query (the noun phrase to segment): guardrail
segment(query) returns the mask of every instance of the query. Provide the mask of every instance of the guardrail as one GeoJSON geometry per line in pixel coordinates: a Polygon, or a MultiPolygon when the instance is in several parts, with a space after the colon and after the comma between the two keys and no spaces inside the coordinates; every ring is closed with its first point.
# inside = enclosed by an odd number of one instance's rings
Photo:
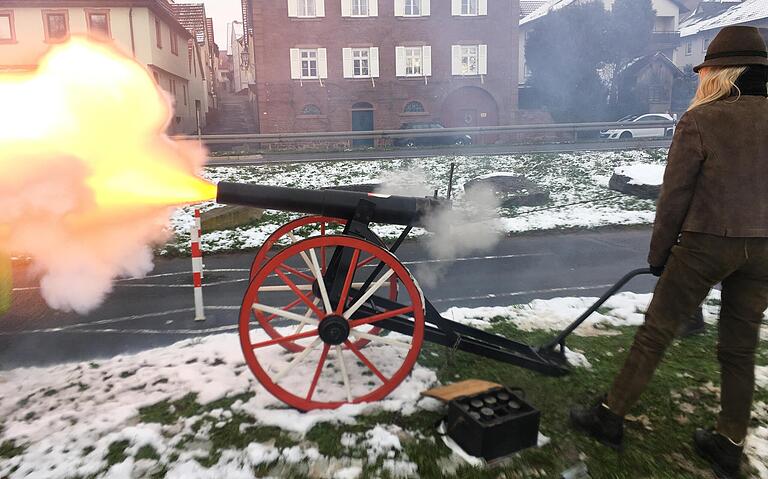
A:
{"type": "Polygon", "coordinates": [[[199,139],[208,144],[247,143],[291,142],[360,139],[384,139],[467,135],[498,135],[504,133],[565,133],[598,132],[602,130],[612,130],[631,129],[635,130],[659,128],[667,129],[676,126],[674,121],[667,122],[627,123],[606,122],[594,123],[570,123],[496,126],[429,129],[407,129],[362,131],[319,132],[252,134],[203,135],[199,137],[178,137],[182,139],[199,139]]]}

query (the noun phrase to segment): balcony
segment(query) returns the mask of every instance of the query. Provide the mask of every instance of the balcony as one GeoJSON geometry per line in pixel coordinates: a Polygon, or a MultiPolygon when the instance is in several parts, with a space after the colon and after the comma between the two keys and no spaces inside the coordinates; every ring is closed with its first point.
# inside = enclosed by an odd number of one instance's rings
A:
{"type": "Polygon", "coordinates": [[[653,31],[651,38],[651,44],[655,50],[659,50],[671,48],[674,49],[679,45],[680,33],[679,31],[653,31]]]}

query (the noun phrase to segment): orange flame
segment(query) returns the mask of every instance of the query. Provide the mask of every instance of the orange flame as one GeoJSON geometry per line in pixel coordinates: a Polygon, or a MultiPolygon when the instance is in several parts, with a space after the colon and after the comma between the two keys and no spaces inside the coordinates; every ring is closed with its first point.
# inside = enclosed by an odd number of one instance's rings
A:
{"type": "Polygon", "coordinates": [[[204,152],[195,145],[173,141],[164,134],[172,116],[172,110],[166,97],[143,67],[110,45],[76,37],[65,44],[53,48],[41,61],[38,70],[31,74],[0,74],[0,104],[4,108],[0,120],[0,176],[13,175],[19,161],[30,158],[73,158],[86,170],[84,181],[92,193],[94,211],[84,212],[86,216],[97,215],[106,210],[194,203],[215,198],[215,186],[195,176],[194,171],[204,160],[204,152]]]}

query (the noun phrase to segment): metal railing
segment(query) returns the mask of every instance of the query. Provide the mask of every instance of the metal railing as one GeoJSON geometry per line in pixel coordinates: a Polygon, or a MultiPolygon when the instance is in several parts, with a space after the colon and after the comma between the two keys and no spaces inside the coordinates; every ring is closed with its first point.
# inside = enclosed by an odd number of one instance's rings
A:
{"type": "MultiPolygon", "coordinates": [[[[248,134],[201,135],[200,139],[207,144],[250,143],[269,143],[367,139],[384,139],[430,137],[468,135],[473,137],[487,135],[538,133],[570,133],[599,132],[605,130],[624,130],[667,129],[675,127],[674,121],[635,123],[628,122],[570,123],[474,127],[427,129],[412,129],[357,131],[248,134]]],[[[197,137],[177,137],[181,139],[198,139],[197,137]]]]}

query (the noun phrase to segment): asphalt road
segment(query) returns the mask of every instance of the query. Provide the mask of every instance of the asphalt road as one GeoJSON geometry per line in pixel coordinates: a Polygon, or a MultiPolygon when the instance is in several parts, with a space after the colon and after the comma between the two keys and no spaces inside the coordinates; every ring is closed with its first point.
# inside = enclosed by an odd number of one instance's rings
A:
{"type": "Polygon", "coordinates": [[[437,156],[479,156],[524,153],[550,153],[580,151],[601,151],[654,148],[669,148],[671,139],[631,139],[629,140],[600,140],[565,143],[516,145],[476,145],[459,147],[455,146],[430,148],[398,149],[386,151],[378,150],[362,150],[343,152],[292,152],[237,156],[217,156],[209,159],[207,166],[236,166],[281,163],[358,160],[372,160],[414,158],[437,156]]]}
{"type": "MultiPolygon", "coordinates": [[[[93,360],[170,344],[182,339],[236,329],[237,317],[253,254],[234,254],[206,257],[205,294],[207,320],[194,322],[190,259],[157,259],[155,269],[147,278],[117,281],[113,292],[102,306],[86,316],[51,311],[41,299],[32,267],[23,263],[14,263],[15,289],[11,311],[0,318],[0,369],[51,364],[67,361],[93,360]]],[[[650,228],[621,230],[513,236],[505,239],[492,250],[483,254],[440,263],[431,262],[419,241],[406,242],[397,256],[419,277],[419,269],[440,266],[442,275],[438,285],[422,284],[425,295],[441,312],[452,306],[476,307],[525,303],[533,299],[563,296],[598,296],[628,271],[645,265],[650,228]]],[[[643,276],[630,283],[627,290],[648,293],[655,283],[654,277],[643,276]]]]}

